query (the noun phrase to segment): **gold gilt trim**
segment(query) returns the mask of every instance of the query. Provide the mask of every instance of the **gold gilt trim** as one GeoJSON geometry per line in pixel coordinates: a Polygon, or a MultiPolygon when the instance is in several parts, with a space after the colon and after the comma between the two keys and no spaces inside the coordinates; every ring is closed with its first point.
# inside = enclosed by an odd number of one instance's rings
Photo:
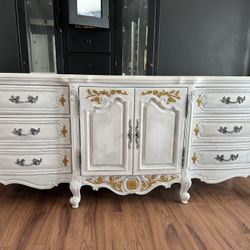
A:
{"type": "Polygon", "coordinates": [[[204,101],[202,97],[200,95],[196,100],[197,106],[200,107],[202,106],[200,105],[202,105],[204,101]]]}
{"type": "Polygon", "coordinates": [[[191,159],[192,159],[194,165],[197,161],[198,159],[198,157],[196,153],[193,153],[193,155],[191,159]]]}
{"type": "Polygon", "coordinates": [[[66,138],[66,136],[68,132],[68,130],[67,130],[65,125],[64,125],[62,130],[61,131],[61,132],[64,138],[65,136],[66,138]]]}
{"type": "Polygon", "coordinates": [[[63,161],[64,166],[67,167],[69,162],[67,155],[65,155],[63,161]]]}
{"type": "Polygon", "coordinates": [[[60,100],[59,101],[62,107],[64,107],[66,100],[64,96],[64,94],[62,94],[60,100]]]}
{"type": "Polygon", "coordinates": [[[173,175],[165,175],[157,176],[153,175],[151,176],[145,176],[141,181],[141,191],[144,191],[150,188],[155,184],[160,183],[165,183],[170,182],[178,178],[177,176],[173,175]]]}
{"type": "Polygon", "coordinates": [[[182,99],[181,98],[180,95],[180,91],[178,90],[164,91],[166,90],[147,90],[149,91],[144,91],[140,94],[143,95],[154,95],[158,97],[159,98],[163,96],[166,96],[167,98],[167,104],[174,103],[178,100],[182,99]]]}
{"type": "Polygon", "coordinates": [[[100,185],[105,184],[109,186],[111,188],[119,192],[134,191],[141,191],[141,192],[145,191],[149,189],[153,186],[157,184],[161,184],[170,182],[179,178],[175,175],[151,175],[149,176],[144,176],[128,177],[110,176],[105,177],[105,176],[92,177],[85,180],[88,182],[95,185],[100,185]]]}
{"type": "Polygon", "coordinates": [[[200,129],[198,124],[196,124],[196,126],[194,130],[195,134],[195,136],[198,136],[200,132],[200,129]]]}
{"type": "Polygon", "coordinates": [[[101,104],[101,100],[102,96],[106,96],[110,98],[111,96],[116,94],[121,95],[128,95],[128,92],[125,90],[116,89],[106,90],[100,90],[100,91],[93,89],[88,89],[87,91],[88,93],[88,97],[87,95],[86,99],[90,99],[91,102],[96,102],[97,104],[101,104]]]}

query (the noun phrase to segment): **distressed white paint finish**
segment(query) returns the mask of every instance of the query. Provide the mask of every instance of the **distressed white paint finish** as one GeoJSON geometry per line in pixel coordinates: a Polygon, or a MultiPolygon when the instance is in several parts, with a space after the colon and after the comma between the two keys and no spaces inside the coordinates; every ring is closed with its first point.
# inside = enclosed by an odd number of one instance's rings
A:
{"type": "Polygon", "coordinates": [[[229,170],[237,168],[248,168],[250,165],[250,146],[244,148],[240,147],[230,146],[224,145],[222,146],[192,147],[191,153],[192,155],[195,153],[198,159],[194,162],[192,162],[190,168],[193,169],[198,169],[211,170],[215,169],[220,170],[220,169],[229,170]]]}
{"type": "Polygon", "coordinates": [[[66,144],[70,145],[71,141],[70,134],[70,118],[0,118],[0,145],[22,145],[25,143],[26,145],[31,144],[33,145],[38,144],[49,144],[47,143],[64,145],[66,144]],[[31,133],[33,128],[36,132],[31,133]]]}
{"type": "Polygon", "coordinates": [[[134,90],[123,88],[119,89],[123,94],[113,94],[109,97],[104,95],[100,95],[100,103],[92,100],[94,98],[89,98],[88,90],[93,90],[98,92],[105,91],[112,91],[112,89],[108,89],[96,88],[92,89],[87,87],[85,88],[80,87],[80,109],[81,137],[82,170],[82,175],[88,175],[115,174],[119,175],[126,174],[132,174],[132,143],[129,144],[129,137],[128,137],[130,126],[132,127],[134,103],[134,90]]]}
{"type": "Polygon", "coordinates": [[[9,86],[0,86],[0,114],[54,114],[68,114],[69,112],[68,87],[46,86],[29,86],[11,85],[9,86]],[[29,98],[37,98],[33,103],[29,101],[29,98]],[[61,98],[65,98],[65,102],[63,105],[61,102],[61,98]]]}
{"type": "Polygon", "coordinates": [[[71,154],[70,149],[32,149],[33,148],[25,149],[19,149],[12,148],[8,149],[0,149],[0,174],[16,174],[18,175],[23,174],[27,175],[42,174],[69,173],[71,173],[71,154]],[[34,164],[33,162],[34,158],[35,159],[41,162],[34,164]],[[24,162],[23,167],[20,162],[23,158],[24,162]],[[66,158],[68,160],[67,164],[63,163],[66,158]]]}
{"type": "Polygon", "coordinates": [[[215,119],[211,117],[210,119],[195,118],[193,121],[192,136],[192,143],[198,143],[202,142],[207,143],[215,142],[213,143],[222,142],[235,143],[250,142],[250,117],[234,118],[217,118],[215,119]]]}
{"type": "Polygon", "coordinates": [[[138,142],[136,139],[136,132],[135,130],[134,161],[134,173],[138,174],[142,173],[147,174],[172,173],[170,172],[180,173],[182,166],[182,155],[184,132],[185,113],[186,107],[187,89],[175,88],[154,88],[142,89],[136,89],[135,115],[134,130],[138,125],[139,136],[138,142]],[[156,93],[169,93],[179,91],[179,97],[173,99],[173,102],[169,101],[169,97],[165,95],[159,96],[161,95],[156,93]]]}
{"type": "Polygon", "coordinates": [[[250,88],[246,88],[242,86],[241,88],[232,88],[229,86],[225,86],[218,88],[210,88],[200,89],[196,91],[196,103],[199,97],[201,101],[201,105],[196,105],[195,114],[202,114],[206,115],[206,112],[212,112],[215,114],[219,114],[223,115],[223,114],[246,113],[250,113],[250,88]]]}
{"type": "Polygon", "coordinates": [[[132,193],[145,194],[157,186],[170,187],[172,183],[181,182],[180,196],[183,203],[187,203],[190,196],[187,192],[191,185],[191,178],[198,178],[208,183],[217,183],[235,177],[247,177],[250,173],[249,157],[250,149],[249,135],[250,97],[249,77],[171,77],[146,77],[58,75],[54,74],[0,74],[0,160],[0,182],[4,184],[18,183],[41,189],[50,188],[64,182],[71,182],[70,186],[73,196],[70,200],[73,207],[78,207],[81,197],[80,192],[81,186],[90,185],[96,190],[101,187],[106,187],[121,195],[132,193]],[[86,99],[86,88],[97,89],[111,89],[126,90],[128,95],[112,95],[112,97],[103,97],[99,105],[86,99]],[[166,103],[163,98],[155,97],[148,95],[139,96],[140,91],[157,90],[168,90],[179,89],[182,98],[174,103],[166,103]],[[46,134],[41,132],[40,137],[27,136],[19,138],[8,136],[13,126],[23,127],[24,132],[29,130],[29,126],[41,125],[46,134]],[[40,165],[21,167],[14,163],[17,157],[29,163],[35,158],[44,158],[40,165]],[[69,136],[63,140],[56,132],[70,117],[70,123],[69,136]],[[12,96],[19,96],[21,102],[26,102],[29,96],[38,97],[37,102],[33,103],[17,103],[10,101],[12,96]],[[221,126],[231,131],[235,126],[242,127],[241,131],[236,133],[217,133],[221,126]],[[139,122],[139,141],[140,146],[137,150],[135,139],[137,118],[139,122]],[[132,124],[132,147],[128,148],[129,120],[132,124]],[[232,154],[238,155],[237,159],[221,162],[215,159],[219,155],[224,155],[224,159],[229,160],[232,154]],[[67,153],[68,166],[63,168],[62,158],[67,153]],[[153,184],[145,189],[144,180],[151,180],[153,184]],[[194,130],[197,124],[202,128],[196,137],[194,130]],[[197,160],[193,164],[192,155],[197,152],[197,160]],[[97,178],[95,183],[88,183],[88,178],[97,178]],[[64,107],[60,101],[62,95],[65,99],[64,107]],[[185,117],[185,108],[188,107],[188,113],[185,117]],[[114,187],[113,178],[117,181],[114,187]],[[186,106],[186,97],[189,101],[186,106]],[[197,103],[200,98],[200,107],[197,103]],[[79,98],[81,110],[78,103],[79,98]],[[182,165],[182,154],[184,157],[182,165]]]}
{"type": "Polygon", "coordinates": [[[250,131],[250,91],[249,86],[244,85],[244,79],[239,78],[234,81],[229,81],[222,84],[220,83],[215,86],[216,81],[212,81],[197,85],[194,91],[194,112],[191,124],[190,138],[188,161],[188,165],[189,173],[191,178],[198,178],[208,183],[217,183],[235,177],[247,177],[250,172],[250,139],[249,135],[250,131]]]}

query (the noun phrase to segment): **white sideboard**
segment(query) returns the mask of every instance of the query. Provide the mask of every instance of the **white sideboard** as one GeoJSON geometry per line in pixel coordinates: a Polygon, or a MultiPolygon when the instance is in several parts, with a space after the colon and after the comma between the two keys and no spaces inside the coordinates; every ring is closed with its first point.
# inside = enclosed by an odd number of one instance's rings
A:
{"type": "Polygon", "coordinates": [[[246,177],[250,175],[250,78],[246,77],[164,77],[90,76],[43,74],[0,74],[0,182],[4,184],[18,183],[41,189],[51,188],[61,183],[69,183],[73,195],[70,200],[73,207],[77,208],[81,199],[80,190],[82,186],[88,185],[94,189],[107,188],[120,195],[133,194],[146,194],[158,186],[170,187],[174,183],[181,183],[180,196],[182,203],[187,203],[190,197],[188,191],[191,185],[191,179],[197,178],[208,183],[217,183],[238,176],[246,177]]]}

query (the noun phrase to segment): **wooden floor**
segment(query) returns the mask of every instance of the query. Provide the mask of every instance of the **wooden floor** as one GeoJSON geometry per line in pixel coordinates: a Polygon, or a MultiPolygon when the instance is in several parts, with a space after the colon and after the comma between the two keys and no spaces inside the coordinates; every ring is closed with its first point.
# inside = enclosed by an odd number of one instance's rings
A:
{"type": "Polygon", "coordinates": [[[191,190],[191,199],[188,205],[179,204],[179,185],[175,184],[171,190],[162,188],[156,189],[146,196],[138,196],[132,195],[123,197],[118,196],[107,190],[96,192],[87,187],[82,188],[82,200],[79,209],[73,209],[69,206],[68,199],[71,195],[68,189],[68,185],[61,185],[51,190],[41,191],[19,185],[0,186],[0,249],[88,249],[112,249],[116,250],[123,249],[141,249],[146,250],[165,249],[250,249],[250,179],[237,178],[217,185],[208,185],[195,180],[191,190]]]}

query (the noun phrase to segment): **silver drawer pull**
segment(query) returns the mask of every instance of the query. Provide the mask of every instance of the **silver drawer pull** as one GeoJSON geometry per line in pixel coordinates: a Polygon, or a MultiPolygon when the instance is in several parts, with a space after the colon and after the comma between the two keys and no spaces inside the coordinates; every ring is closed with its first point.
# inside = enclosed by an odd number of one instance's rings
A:
{"type": "Polygon", "coordinates": [[[240,154],[233,155],[235,154],[231,154],[229,159],[225,159],[225,156],[223,155],[217,155],[215,158],[216,160],[221,162],[226,161],[227,162],[232,161],[236,161],[238,159],[239,155],[240,154]]]}
{"type": "Polygon", "coordinates": [[[235,103],[242,104],[246,99],[245,95],[244,97],[242,97],[238,96],[236,100],[237,101],[231,101],[231,97],[223,97],[221,101],[222,103],[227,104],[237,104],[235,103]]]}
{"type": "Polygon", "coordinates": [[[130,118],[129,123],[128,138],[128,149],[131,149],[132,139],[132,122],[130,118]]]}
{"type": "Polygon", "coordinates": [[[139,139],[140,139],[139,123],[139,122],[138,118],[136,121],[135,134],[135,139],[137,151],[139,149],[140,145],[139,139]]]}
{"type": "Polygon", "coordinates": [[[30,95],[28,96],[26,101],[22,101],[20,100],[20,96],[16,96],[12,95],[9,99],[10,101],[16,104],[29,103],[33,104],[37,102],[38,100],[38,96],[35,97],[30,95]]]}
{"type": "Polygon", "coordinates": [[[23,131],[22,128],[17,129],[16,127],[12,132],[14,135],[21,136],[25,136],[32,135],[34,136],[39,134],[40,132],[40,128],[37,129],[31,128],[29,133],[25,134],[21,131],[23,131]]]}
{"type": "Polygon", "coordinates": [[[237,133],[241,132],[242,128],[242,126],[238,127],[239,126],[235,126],[232,131],[228,131],[228,128],[226,127],[220,127],[220,129],[218,129],[219,132],[223,134],[227,134],[228,133],[232,134],[233,133],[237,133]]]}
{"type": "Polygon", "coordinates": [[[37,166],[41,164],[42,162],[42,158],[38,159],[33,158],[31,163],[29,164],[25,164],[25,159],[17,159],[15,163],[16,164],[19,166],[23,167],[28,166],[37,166]]]}

